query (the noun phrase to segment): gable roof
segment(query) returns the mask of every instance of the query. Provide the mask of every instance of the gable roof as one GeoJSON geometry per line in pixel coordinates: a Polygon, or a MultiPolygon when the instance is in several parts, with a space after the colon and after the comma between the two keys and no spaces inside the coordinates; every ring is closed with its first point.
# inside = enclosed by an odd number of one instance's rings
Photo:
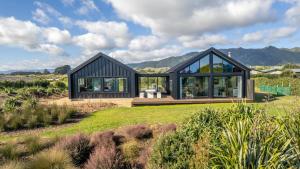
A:
{"type": "Polygon", "coordinates": [[[187,66],[204,57],[210,53],[212,52],[216,54],[217,56],[221,57],[221,58],[226,60],[238,67],[244,70],[250,71],[251,69],[235,60],[227,55],[216,49],[212,47],[208,49],[187,60],[176,65],[168,70],[167,73],[177,72],[177,71],[181,70],[187,66]]]}
{"type": "Polygon", "coordinates": [[[137,71],[130,67],[109,56],[101,52],[100,52],[94,56],[81,64],[73,69],[68,73],[70,75],[78,71],[87,65],[91,63],[99,58],[103,57],[104,58],[124,68],[125,69],[130,70],[128,71],[132,71],[136,73],[137,73],[137,71]]]}

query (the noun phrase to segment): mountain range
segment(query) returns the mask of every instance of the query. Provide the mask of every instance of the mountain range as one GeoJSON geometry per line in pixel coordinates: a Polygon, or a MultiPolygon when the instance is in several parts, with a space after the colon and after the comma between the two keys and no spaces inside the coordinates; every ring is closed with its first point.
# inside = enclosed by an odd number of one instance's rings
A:
{"type": "MultiPolygon", "coordinates": [[[[267,46],[269,47],[254,49],[237,48],[219,49],[219,50],[226,54],[231,51],[231,56],[238,61],[248,66],[270,66],[286,64],[291,63],[296,64],[300,64],[300,47],[290,48],[277,48],[273,46],[267,46]]],[[[127,64],[131,67],[136,68],[142,68],[151,67],[156,68],[167,67],[171,67],[200,53],[201,52],[192,52],[179,56],[174,56],[166,58],[161,60],[153,61],[148,61],[137,63],[127,64]]]]}

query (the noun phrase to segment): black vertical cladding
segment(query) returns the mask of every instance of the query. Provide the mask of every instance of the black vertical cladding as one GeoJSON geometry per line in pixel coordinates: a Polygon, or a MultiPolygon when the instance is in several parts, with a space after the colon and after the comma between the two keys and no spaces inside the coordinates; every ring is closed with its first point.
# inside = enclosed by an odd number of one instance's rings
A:
{"type": "Polygon", "coordinates": [[[71,71],[68,76],[69,80],[69,98],[73,99],[78,98],[120,98],[124,97],[127,98],[136,96],[135,78],[137,72],[129,67],[112,58],[104,54],[100,53],[88,60],[71,71]],[[123,78],[127,78],[127,91],[123,93],[113,92],[80,92],[78,89],[78,79],[86,77],[108,77],[123,78]]]}

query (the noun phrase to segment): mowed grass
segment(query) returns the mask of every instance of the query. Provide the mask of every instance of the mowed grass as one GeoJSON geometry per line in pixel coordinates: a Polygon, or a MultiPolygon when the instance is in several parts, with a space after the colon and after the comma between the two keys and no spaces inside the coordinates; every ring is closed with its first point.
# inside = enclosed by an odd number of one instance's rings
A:
{"type": "MultiPolygon", "coordinates": [[[[7,133],[0,133],[0,141],[10,140],[23,138],[29,135],[38,135],[44,137],[53,137],[60,136],[69,135],[77,133],[92,133],[97,131],[101,131],[113,129],[129,125],[138,124],[152,124],[175,123],[179,125],[184,122],[187,117],[196,112],[208,107],[220,109],[220,110],[228,108],[234,104],[232,103],[224,103],[220,104],[197,104],[179,105],[157,106],[151,106],[135,107],[127,108],[123,107],[117,108],[112,108],[95,112],[90,115],[79,122],[74,124],[70,124],[66,125],[49,127],[41,129],[17,132],[7,133]]],[[[268,103],[252,103],[256,106],[259,106],[266,109],[267,113],[271,115],[282,116],[289,109],[296,105],[300,105],[299,98],[290,96],[286,96],[284,97],[280,97],[276,100],[268,103]]]]}

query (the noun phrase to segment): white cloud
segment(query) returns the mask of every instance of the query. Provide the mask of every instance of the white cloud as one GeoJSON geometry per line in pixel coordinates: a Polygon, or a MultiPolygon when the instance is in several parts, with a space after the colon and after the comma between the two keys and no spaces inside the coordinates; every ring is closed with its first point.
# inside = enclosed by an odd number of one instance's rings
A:
{"type": "Polygon", "coordinates": [[[161,48],[154,49],[150,51],[138,50],[116,50],[110,53],[109,55],[117,59],[126,63],[131,63],[144,61],[151,60],[156,60],[161,59],[172,56],[176,56],[180,54],[182,51],[182,47],[174,45],[170,45],[172,46],[165,46],[161,48]]]}
{"type": "Polygon", "coordinates": [[[37,46],[40,46],[32,51],[36,51],[45,52],[47,53],[55,56],[61,55],[65,55],[63,56],[67,55],[62,48],[59,47],[53,44],[41,44],[37,46]]]}
{"type": "Polygon", "coordinates": [[[20,47],[28,51],[37,51],[47,53],[51,55],[66,55],[62,48],[56,45],[63,42],[68,36],[68,32],[65,30],[62,31],[56,28],[45,28],[39,27],[35,24],[29,21],[24,21],[18,20],[13,17],[9,17],[7,18],[0,18],[0,45],[3,45],[20,47]]]}
{"type": "Polygon", "coordinates": [[[63,25],[68,27],[73,25],[73,20],[71,18],[64,16],[59,17],[58,19],[63,25]]]}
{"type": "Polygon", "coordinates": [[[70,42],[71,40],[71,36],[69,32],[70,31],[65,30],[61,30],[55,27],[51,27],[49,28],[45,28],[43,31],[43,36],[46,38],[48,42],[56,44],[65,44],[70,42]]]}
{"type": "Polygon", "coordinates": [[[288,22],[288,23],[296,25],[300,25],[300,1],[297,2],[299,3],[293,4],[293,6],[291,8],[286,11],[285,16],[286,14],[286,18],[288,22]]]}
{"type": "Polygon", "coordinates": [[[263,33],[259,31],[258,32],[254,32],[245,34],[242,39],[243,41],[248,42],[256,42],[261,40],[265,37],[263,37],[263,33]]]}
{"type": "Polygon", "coordinates": [[[266,22],[273,20],[272,4],[273,0],[229,0],[225,1],[221,0],[201,1],[193,0],[186,1],[178,0],[163,0],[165,1],[157,0],[148,1],[138,0],[108,0],[116,10],[120,17],[150,28],[154,34],[175,35],[175,36],[186,35],[199,35],[205,32],[210,32],[232,28],[252,25],[257,23],[266,22]]]}
{"type": "MultiPolygon", "coordinates": [[[[93,40],[95,39],[90,35],[93,35],[103,38],[108,42],[109,42],[109,45],[98,45],[103,47],[104,48],[121,47],[126,47],[128,43],[130,37],[126,23],[122,22],[114,22],[112,21],[108,22],[98,21],[94,22],[84,21],[77,21],[76,24],[80,27],[88,31],[89,32],[88,36],[84,36],[84,38],[89,38],[93,40]]],[[[84,47],[84,45],[81,46],[84,47]]]]}
{"type": "Polygon", "coordinates": [[[61,16],[61,13],[59,12],[50,5],[46,3],[38,1],[35,1],[34,4],[40,9],[50,14],[50,15],[57,16],[61,16]]]}
{"type": "Polygon", "coordinates": [[[223,44],[229,43],[229,42],[224,35],[216,34],[215,35],[211,35],[193,36],[182,36],[178,38],[179,42],[181,42],[184,47],[191,48],[198,48],[202,49],[207,48],[211,46],[223,44]]]}
{"type": "Polygon", "coordinates": [[[72,6],[74,4],[75,0],[62,0],[62,3],[66,6],[72,6]]]}
{"type": "Polygon", "coordinates": [[[48,24],[50,21],[50,19],[46,13],[42,10],[38,8],[33,12],[32,11],[33,19],[34,20],[40,23],[44,24],[48,24]]]}
{"type": "Polygon", "coordinates": [[[84,15],[85,15],[92,11],[99,11],[98,7],[96,6],[93,0],[81,0],[80,3],[81,1],[81,6],[77,11],[79,14],[84,15]]]}
{"type": "Polygon", "coordinates": [[[91,33],[87,33],[82,35],[76,36],[73,38],[73,42],[77,45],[83,48],[88,52],[103,49],[109,49],[113,47],[107,39],[102,35],[91,33]]]}
{"type": "Polygon", "coordinates": [[[132,50],[152,50],[158,48],[164,44],[165,42],[166,44],[166,39],[164,38],[151,35],[147,35],[149,36],[139,36],[131,40],[129,44],[129,49],[132,50]]]}
{"type": "Polygon", "coordinates": [[[289,37],[298,30],[294,27],[280,27],[282,28],[278,28],[266,30],[262,30],[245,34],[242,38],[243,41],[246,42],[257,42],[261,41],[267,43],[272,43],[280,39],[289,37]]]}

